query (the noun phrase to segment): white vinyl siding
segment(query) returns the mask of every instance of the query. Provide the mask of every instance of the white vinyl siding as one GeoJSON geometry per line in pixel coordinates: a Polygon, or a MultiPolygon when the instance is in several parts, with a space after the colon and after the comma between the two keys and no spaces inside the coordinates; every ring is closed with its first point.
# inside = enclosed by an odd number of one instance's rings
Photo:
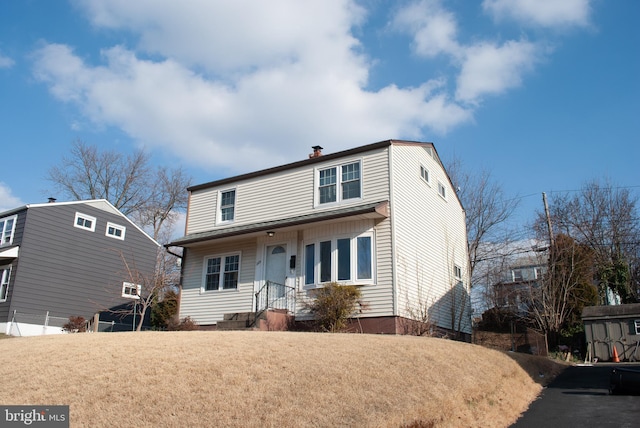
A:
{"type": "MultiPolygon", "coordinates": [[[[326,210],[336,209],[336,204],[320,205],[313,211],[316,192],[316,171],[338,165],[346,165],[360,161],[361,193],[359,198],[348,199],[342,202],[355,205],[389,200],[389,186],[387,160],[388,146],[342,159],[338,162],[314,163],[304,167],[267,174],[233,183],[236,192],[235,208],[233,224],[235,226],[289,218],[326,210]]],[[[215,187],[193,191],[190,196],[187,224],[187,235],[217,229],[216,220],[219,192],[230,188],[227,183],[219,188],[215,187]]],[[[354,177],[346,170],[345,180],[354,177]]]]}
{"type": "Polygon", "coordinates": [[[189,316],[200,325],[210,325],[222,320],[225,313],[254,311],[253,303],[256,257],[256,239],[245,239],[232,241],[224,244],[216,243],[214,251],[212,246],[201,246],[188,249],[186,261],[184,266],[180,310],[180,319],[189,316]],[[212,255],[231,255],[240,254],[240,260],[237,285],[237,289],[212,292],[203,292],[203,273],[205,269],[205,260],[212,255]]]}
{"type": "MultiPolygon", "coordinates": [[[[438,161],[420,146],[393,145],[393,213],[395,244],[395,263],[397,270],[397,283],[398,311],[400,315],[408,316],[410,310],[416,310],[419,305],[431,306],[431,321],[444,328],[452,328],[452,310],[457,312],[464,306],[469,309],[467,298],[464,294],[468,292],[466,234],[464,213],[457,199],[444,170],[438,161]],[[431,182],[437,182],[443,189],[422,186],[423,177],[415,173],[422,166],[429,170],[431,182]],[[441,192],[445,194],[449,203],[444,203],[441,192]],[[421,188],[421,192],[414,192],[415,188],[421,188]]],[[[463,322],[463,329],[470,333],[468,322],[463,322]]]]}

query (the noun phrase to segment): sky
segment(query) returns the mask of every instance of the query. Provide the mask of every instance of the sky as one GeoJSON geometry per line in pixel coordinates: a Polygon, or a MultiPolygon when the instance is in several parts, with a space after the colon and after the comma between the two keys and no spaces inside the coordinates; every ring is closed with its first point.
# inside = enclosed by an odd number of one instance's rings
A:
{"type": "Polygon", "coordinates": [[[432,142],[445,163],[457,157],[470,173],[487,170],[504,191],[504,197],[521,200],[516,220],[525,223],[542,207],[542,191],[551,195],[576,190],[590,180],[604,180],[640,193],[639,159],[640,111],[640,2],[633,0],[480,0],[365,1],[149,0],[17,0],[0,2],[0,211],[57,196],[45,177],[48,170],[61,162],[75,140],[127,154],[142,148],[149,153],[154,165],[184,167],[196,184],[305,159],[316,144],[327,154],[391,138],[432,142]]]}

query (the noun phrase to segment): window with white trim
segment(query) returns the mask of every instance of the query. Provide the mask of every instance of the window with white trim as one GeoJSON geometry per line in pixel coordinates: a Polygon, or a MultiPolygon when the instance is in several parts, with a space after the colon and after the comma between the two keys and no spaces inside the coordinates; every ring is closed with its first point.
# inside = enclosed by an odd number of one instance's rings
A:
{"type": "Polygon", "coordinates": [[[441,197],[445,199],[446,199],[446,188],[439,180],[438,183],[438,192],[441,197]]]}
{"type": "Polygon", "coordinates": [[[107,222],[106,231],[105,230],[105,235],[110,237],[122,240],[126,239],[125,238],[126,227],[109,222],[107,222]]]}
{"type": "Polygon", "coordinates": [[[8,293],[9,283],[11,271],[11,266],[4,266],[0,268],[0,302],[6,301],[8,293]]]}
{"type": "Polygon", "coordinates": [[[96,218],[76,211],[74,223],[74,227],[80,228],[94,232],[96,224],[96,218]]]}
{"type": "Polygon", "coordinates": [[[237,289],[238,284],[240,261],[240,254],[222,255],[205,257],[204,261],[203,290],[208,291],[226,290],[237,289]]]}
{"type": "Polygon", "coordinates": [[[10,216],[0,219],[0,245],[11,245],[13,240],[14,233],[17,220],[17,215],[10,216]]]}
{"type": "Polygon", "coordinates": [[[634,320],[635,332],[636,335],[640,335],[640,320],[634,320]]]}
{"type": "Polygon", "coordinates": [[[462,269],[458,265],[454,265],[454,277],[457,279],[462,279],[462,269]]]}
{"type": "Polygon", "coordinates": [[[316,177],[316,182],[317,194],[316,198],[317,204],[339,203],[346,200],[361,198],[362,191],[361,168],[361,162],[357,161],[345,164],[317,170],[316,177]]]}
{"type": "Polygon", "coordinates": [[[218,213],[219,223],[223,223],[232,222],[235,217],[235,209],[236,189],[229,189],[231,190],[220,191],[218,198],[219,202],[218,213]]]}
{"type": "Polygon", "coordinates": [[[327,239],[305,244],[304,260],[305,278],[305,286],[313,286],[328,282],[351,283],[373,283],[373,238],[371,234],[364,235],[327,239]]]}
{"type": "Polygon", "coordinates": [[[429,172],[427,168],[422,165],[420,165],[420,173],[422,180],[426,182],[427,183],[429,183],[429,172]]]}
{"type": "Polygon", "coordinates": [[[128,282],[123,282],[122,291],[122,297],[137,299],[140,299],[141,285],[128,282]]]}

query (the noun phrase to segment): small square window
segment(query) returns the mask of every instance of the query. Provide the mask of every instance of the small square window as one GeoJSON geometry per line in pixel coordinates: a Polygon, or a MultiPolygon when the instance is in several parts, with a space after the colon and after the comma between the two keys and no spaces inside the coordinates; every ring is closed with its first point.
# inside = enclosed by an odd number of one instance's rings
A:
{"type": "Polygon", "coordinates": [[[125,238],[126,227],[122,226],[108,222],[107,225],[105,235],[114,238],[122,240],[126,239],[125,238]]]}
{"type": "Polygon", "coordinates": [[[420,174],[422,179],[427,183],[429,183],[429,172],[424,166],[420,165],[420,174]]]}
{"type": "Polygon", "coordinates": [[[446,189],[444,185],[440,182],[438,182],[438,192],[442,198],[446,199],[446,189]]]}
{"type": "Polygon", "coordinates": [[[135,284],[128,282],[123,282],[122,293],[122,297],[130,298],[135,299],[140,299],[140,297],[141,285],[135,284]]]}
{"type": "Polygon", "coordinates": [[[74,227],[84,229],[93,232],[95,231],[96,221],[95,217],[80,213],[76,211],[74,223],[74,227]]]}

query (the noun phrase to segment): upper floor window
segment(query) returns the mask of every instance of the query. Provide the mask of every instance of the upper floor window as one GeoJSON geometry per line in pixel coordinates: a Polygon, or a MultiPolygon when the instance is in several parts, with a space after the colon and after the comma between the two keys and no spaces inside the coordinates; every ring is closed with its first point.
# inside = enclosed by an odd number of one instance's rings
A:
{"type": "Polygon", "coordinates": [[[420,174],[422,179],[427,183],[429,183],[429,171],[422,165],[420,165],[420,174]]]}
{"type": "Polygon", "coordinates": [[[76,212],[75,217],[74,223],[74,227],[80,228],[94,232],[96,224],[96,219],[95,217],[80,213],[81,212],[76,212]]]}
{"type": "Polygon", "coordinates": [[[446,199],[446,187],[440,182],[438,182],[438,192],[442,198],[446,199]]]}
{"type": "Polygon", "coordinates": [[[204,291],[208,291],[232,289],[237,289],[238,283],[240,260],[240,254],[230,254],[228,255],[215,256],[205,258],[204,269],[205,267],[204,278],[204,291]]]}
{"type": "Polygon", "coordinates": [[[369,283],[373,281],[373,247],[372,236],[368,234],[359,236],[330,239],[305,244],[305,259],[304,263],[305,275],[305,285],[312,285],[330,282],[352,283],[357,282],[364,282],[369,283]]]}
{"type": "Polygon", "coordinates": [[[17,220],[17,215],[7,217],[0,219],[0,245],[8,245],[12,244],[15,228],[17,220]]]}
{"type": "Polygon", "coordinates": [[[361,197],[361,162],[357,161],[342,165],[321,169],[317,173],[317,200],[318,204],[336,203],[345,200],[359,198],[361,197]]]}
{"type": "Polygon", "coordinates": [[[122,293],[122,297],[137,299],[141,298],[140,297],[141,285],[136,284],[128,282],[123,282],[122,293]]]}
{"type": "Polygon", "coordinates": [[[118,239],[124,240],[125,238],[125,234],[126,228],[123,226],[108,222],[106,228],[106,230],[105,235],[111,237],[118,239]]]}
{"type": "Polygon", "coordinates": [[[635,333],[636,335],[640,335],[640,320],[634,320],[635,333]]]}
{"type": "Polygon", "coordinates": [[[457,279],[462,279],[462,269],[458,265],[454,265],[454,277],[457,279]]]}
{"type": "Polygon", "coordinates": [[[235,214],[235,200],[236,192],[234,188],[233,190],[229,190],[220,192],[219,197],[219,214],[220,222],[230,222],[234,220],[235,214]]]}
{"type": "Polygon", "coordinates": [[[524,280],[524,277],[522,269],[514,269],[512,272],[512,278],[514,282],[519,282],[524,280]]]}
{"type": "Polygon", "coordinates": [[[11,266],[5,266],[0,268],[0,302],[6,301],[7,297],[10,277],[11,271],[11,266]]]}

